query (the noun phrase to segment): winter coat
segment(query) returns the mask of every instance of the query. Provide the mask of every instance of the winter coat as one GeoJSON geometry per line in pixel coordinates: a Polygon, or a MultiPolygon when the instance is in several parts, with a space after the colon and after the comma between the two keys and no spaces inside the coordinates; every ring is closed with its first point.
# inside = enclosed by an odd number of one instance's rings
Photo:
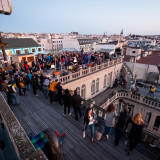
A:
{"type": "Polygon", "coordinates": [[[138,124],[135,124],[130,118],[130,122],[128,122],[132,124],[132,127],[130,131],[128,139],[129,137],[129,139],[133,139],[138,143],[140,143],[142,138],[142,133],[144,126],[144,124],[136,125],[138,124]]]}
{"type": "Polygon", "coordinates": [[[70,94],[69,93],[65,93],[63,97],[64,105],[65,106],[71,106],[72,100],[72,98],[70,94]]]}
{"type": "Polygon", "coordinates": [[[49,90],[55,92],[56,92],[56,87],[58,82],[55,81],[50,85],[49,90]]]}
{"type": "Polygon", "coordinates": [[[127,127],[128,123],[128,122],[130,119],[130,115],[126,112],[121,112],[117,123],[116,126],[116,128],[118,128],[125,131],[127,127]]]}
{"type": "Polygon", "coordinates": [[[72,97],[72,104],[74,108],[80,108],[81,104],[81,99],[80,95],[76,94],[75,93],[72,97]]]}

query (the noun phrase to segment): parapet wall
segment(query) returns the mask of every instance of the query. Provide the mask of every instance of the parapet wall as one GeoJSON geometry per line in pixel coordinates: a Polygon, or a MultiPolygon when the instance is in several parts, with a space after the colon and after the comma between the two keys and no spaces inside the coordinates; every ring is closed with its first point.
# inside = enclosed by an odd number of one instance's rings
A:
{"type": "Polygon", "coordinates": [[[17,155],[20,160],[24,160],[26,159],[31,160],[35,159],[36,160],[47,160],[46,156],[45,156],[41,150],[36,150],[32,144],[30,140],[22,127],[18,121],[14,114],[5,100],[1,93],[0,94],[0,111],[3,123],[4,123],[6,127],[10,138],[12,142],[15,149],[17,155]]]}

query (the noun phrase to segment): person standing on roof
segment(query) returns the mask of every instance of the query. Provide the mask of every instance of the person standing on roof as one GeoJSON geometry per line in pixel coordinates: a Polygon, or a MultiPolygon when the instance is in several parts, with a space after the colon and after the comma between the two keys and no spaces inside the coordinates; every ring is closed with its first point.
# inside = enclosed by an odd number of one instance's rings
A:
{"type": "Polygon", "coordinates": [[[154,85],[153,84],[150,88],[149,93],[150,96],[154,96],[155,90],[156,92],[156,89],[154,85]]]}
{"type": "Polygon", "coordinates": [[[64,107],[64,111],[63,115],[66,116],[66,108],[68,108],[68,115],[70,116],[71,115],[70,110],[71,105],[72,101],[71,93],[70,95],[68,88],[67,90],[66,88],[65,93],[63,97],[64,107]]]}
{"type": "Polygon", "coordinates": [[[45,97],[47,100],[48,96],[48,92],[49,92],[48,88],[50,84],[50,80],[49,77],[45,77],[44,80],[42,87],[44,92],[45,97]]]}
{"type": "Polygon", "coordinates": [[[79,114],[80,119],[81,117],[82,116],[80,106],[81,108],[81,99],[80,95],[77,94],[77,90],[74,90],[74,95],[72,97],[72,103],[75,115],[75,118],[78,122],[78,112],[79,114]]]}
{"type": "Polygon", "coordinates": [[[53,103],[55,101],[56,97],[56,93],[57,89],[56,88],[58,82],[57,78],[54,82],[53,81],[49,88],[50,102],[51,103],[53,103]]]}
{"type": "Polygon", "coordinates": [[[129,111],[128,107],[125,107],[123,112],[121,112],[117,123],[116,122],[115,133],[115,142],[114,140],[115,146],[119,146],[119,142],[120,140],[124,135],[126,131],[129,119],[130,119],[129,111]]]}
{"type": "Polygon", "coordinates": [[[83,138],[85,138],[85,132],[89,127],[91,131],[91,142],[95,141],[94,140],[94,130],[95,132],[94,118],[93,106],[90,106],[87,110],[84,117],[84,123],[85,127],[83,131],[83,138]]]}
{"type": "Polygon", "coordinates": [[[7,88],[9,93],[9,97],[12,105],[19,105],[19,103],[17,99],[15,87],[12,85],[11,81],[9,81],[8,84],[7,88]]]}
{"type": "Polygon", "coordinates": [[[144,123],[142,119],[142,115],[140,113],[136,114],[132,119],[130,119],[129,123],[133,124],[132,125],[132,127],[129,133],[129,138],[128,136],[129,140],[129,150],[127,154],[130,155],[135,147],[136,147],[137,144],[141,142],[142,136],[142,132],[144,127],[144,123]]]}
{"type": "Polygon", "coordinates": [[[114,104],[113,103],[108,106],[105,120],[105,129],[107,133],[106,135],[107,141],[109,138],[109,134],[110,136],[111,131],[115,124],[115,118],[117,115],[116,108],[114,104]]]}

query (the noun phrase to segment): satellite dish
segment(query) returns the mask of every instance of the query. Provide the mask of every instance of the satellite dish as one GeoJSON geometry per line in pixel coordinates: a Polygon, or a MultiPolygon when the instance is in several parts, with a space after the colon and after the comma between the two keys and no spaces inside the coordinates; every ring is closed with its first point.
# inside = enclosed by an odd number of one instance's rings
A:
{"type": "Polygon", "coordinates": [[[11,0],[0,0],[0,12],[1,14],[10,15],[12,12],[12,5],[11,0]]]}

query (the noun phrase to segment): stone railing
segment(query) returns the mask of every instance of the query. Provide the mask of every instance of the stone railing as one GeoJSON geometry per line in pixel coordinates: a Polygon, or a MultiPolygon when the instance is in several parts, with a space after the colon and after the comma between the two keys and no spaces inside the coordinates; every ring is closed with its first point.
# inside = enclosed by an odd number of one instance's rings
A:
{"type": "Polygon", "coordinates": [[[14,147],[16,153],[19,159],[26,160],[24,159],[31,160],[36,159],[47,160],[46,156],[44,154],[40,149],[36,150],[32,144],[30,140],[24,130],[20,124],[12,111],[5,100],[1,93],[0,94],[0,112],[2,120],[8,132],[8,134],[11,140],[14,147]]]}
{"type": "Polygon", "coordinates": [[[85,76],[101,70],[115,65],[123,62],[123,59],[119,58],[118,59],[110,61],[108,61],[99,65],[93,66],[95,67],[90,67],[86,69],[80,69],[80,71],[74,73],[70,72],[68,73],[70,74],[60,77],[58,77],[59,81],[63,83],[62,84],[76,79],[82,77],[84,77],[85,76]]]}
{"type": "Polygon", "coordinates": [[[116,100],[122,98],[126,98],[132,100],[137,101],[137,103],[140,103],[146,105],[155,109],[156,109],[160,110],[160,102],[158,101],[153,100],[149,99],[144,96],[140,95],[134,95],[130,92],[120,91],[122,92],[115,92],[115,94],[110,98],[108,98],[106,102],[99,107],[105,109],[106,109],[107,106],[112,103],[116,100]]]}
{"type": "MultiPolygon", "coordinates": [[[[93,103],[94,112],[95,112],[97,116],[97,120],[101,123],[104,123],[105,113],[106,115],[106,110],[109,105],[115,101],[119,99],[127,99],[133,101],[134,101],[143,105],[148,106],[155,109],[160,110],[160,103],[159,101],[155,101],[147,98],[147,97],[140,95],[134,95],[130,92],[125,91],[121,91],[119,92],[113,92],[110,97],[109,97],[105,103],[100,106],[98,106],[94,104],[93,103]]],[[[144,129],[143,132],[143,141],[145,141],[149,142],[153,144],[159,144],[159,137],[158,137],[155,135],[151,133],[144,129]]]]}

